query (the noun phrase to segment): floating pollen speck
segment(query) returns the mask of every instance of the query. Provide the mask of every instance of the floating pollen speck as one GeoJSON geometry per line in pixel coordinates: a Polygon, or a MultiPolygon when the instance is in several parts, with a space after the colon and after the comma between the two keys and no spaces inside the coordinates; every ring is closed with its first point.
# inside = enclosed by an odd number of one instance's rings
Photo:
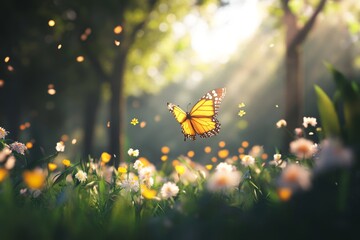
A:
{"type": "Polygon", "coordinates": [[[77,56],[76,61],[79,62],[83,62],[84,61],[84,57],[80,55],[81,56],[77,56]]]}
{"type": "Polygon", "coordinates": [[[72,144],[76,144],[77,143],[77,139],[73,138],[75,139],[72,139],[72,144]]]}
{"type": "Polygon", "coordinates": [[[114,28],[114,33],[116,34],[120,34],[122,32],[123,28],[119,25],[114,28]]]}
{"type": "Polygon", "coordinates": [[[9,72],[10,70],[10,72],[14,71],[14,69],[10,64],[7,68],[9,72]]]}
{"type": "Polygon", "coordinates": [[[110,128],[110,121],[108,121],[107,124],[107,128],[110,128]]]}
{"type": "Polygon", "coordinates": [[[116,40],[115,39],[114,43],[116,46],[120,46],[120,41],[116,40]]]}
{"type": "Polygon", "coordinates": [[[55,95],[56,94],[56,90],[54,89],[48,89],[48,94],[51,95],[55,95]]]}
{"type": "Polygon", "coordinates": [[[6,56],[4,60],[5,63],[8,63],[10,61],[10,57],[8,56],[6,56]]]}
{"type": "Polygon", "coordinates": [[[278,108],[280,106],[276,104],[275,107],[278,108]]]}
{"type": "Polygon", "coordinates": [[[62,44],[58,44],[57,49],[61,49],[62,48],[62,44]]]}
{"type": "Polygon", "coordinates": [[[5,81],[2,79],[0,79],[0,88],[4,86],[5,85],[5,81]]]}
{"type": "Polygon", "coordinates": [[[55,21],[51,19],[51,20],[48,21],[48,25],[51,27],[54,27],[56,23],[55,22],[55,21]]]}

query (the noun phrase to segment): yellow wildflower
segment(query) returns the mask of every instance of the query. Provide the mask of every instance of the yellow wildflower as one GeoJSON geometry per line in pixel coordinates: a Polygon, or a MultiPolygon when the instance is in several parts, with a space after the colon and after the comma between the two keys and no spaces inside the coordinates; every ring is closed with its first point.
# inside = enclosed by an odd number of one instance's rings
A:
{"type": "Polygon", "coordinates": [[[0,168],[0,182],[1,182],[7,177],[8,173],[8,171],[6,169],[2,168],[0,168]]]}
{"type": "Polygon", "coordinates": [[[122,174],[127,173],[127,168],[125,167],[119,167],[118,170],[118,172],[122,174]]]}
{"type": "Polygon", "coordinates": [[[243,110],[240,110],[238,114],[241,118],[243,116],[247,113],[243,110]]]}
{"type": "Polygon", "coordinates": [[[54,163],[48,163],[48,168],[50,171],[54,171],[57,167],[58,166],[54,163]]]}
{"type": "Polygon", "coordinates": [[[67,159],[64,159],[62,162],[62,163],[65,167],[69,167],[71,165],[71,161],[67,159]]]}
{"type": "Polygon", "coordinates": [[[181,165],[176,165],[175,168],[176,172],[180,175],[184,174],[185,172],[185,167],[181,165]]]}
{"type": "Polygon", "coordinates": [[[238,107],[241,108],[245,107],[245,104],[243,102],[239,104],[238,107]]]}
{"type": "Polygon", "coordinates": [[[213,165],[209,164],[205,166],[207,170],[211,170],[213,167],[213,165]]]}
{"type": "Polygon", "coordinates": [[[147,188],[148,187],[144,184],[142,184],[141,187],[141,193],[144,198],[149,199],[153,199],[156,195],[157,194],[156,190],[154,190],[147,188]]]}
{"type": "Polygon", "coordinates": [[[137,118],[133,118],[130,123],[135,126],[135,124],[136,126],[139,122],[137,118]]]}
{"type": "Polygon", "coordinates": [[[108,163],[111,159],[111,155],[109,153],[105,152],[104,151],[101,155],[101,161],[105,163],[108,163]]]}
{"type": "Polygon", "coordinates": [[[23,178],[25,183],[29,188],[34,189],[40,189],[43,187],[45,179],[45,176],[42,170],[40,169],[36,169],[34,170],[27,170],[23,172],[23,178]]]}

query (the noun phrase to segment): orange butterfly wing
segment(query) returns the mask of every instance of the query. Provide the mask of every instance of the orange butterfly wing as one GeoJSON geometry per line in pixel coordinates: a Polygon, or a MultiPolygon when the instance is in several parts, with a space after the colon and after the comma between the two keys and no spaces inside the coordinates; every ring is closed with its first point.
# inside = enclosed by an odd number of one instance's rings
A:
{"type": "Polygon", "coordinates": [[[219,133],[220,129],[220,124],[216,117],[218,113],[221,102],[224,97],[226,92],[226,88],[218,88],[220,89],[215,89],[205,94],[193,107],[189,113],[187,113],[177,106],[171,103],[168,103],[168,107],[169,111],[173,114],[176,120],[180,123],[184,136],[184,140],[188,139],[195,140],[196,134],[198,134],[201,138],[205,138],[213,136],[219,133]]]}

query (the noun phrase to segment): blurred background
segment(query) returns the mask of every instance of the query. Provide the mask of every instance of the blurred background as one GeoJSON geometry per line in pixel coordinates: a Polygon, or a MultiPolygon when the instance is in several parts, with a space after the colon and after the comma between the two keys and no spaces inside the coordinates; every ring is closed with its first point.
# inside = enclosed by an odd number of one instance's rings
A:
{"type": "Polygon", "coordinates": [[[79,0],[25,1],[14,0],[2,2],[0,18],[0,126],[9,131],[9,138],[26,143],[33,159],[54,153],[56,142],[65,141],[66,152],[58,157],[74,160],[91,156],[97,158],[105,151],[114,155],[115,162],[121,160],[129,147],[140,150],[140,155],[155,163],[160,162],[163,155],[161,148],[166,145],[171,151],[165,155],[169,161],[189,152],[194,160],[205,163],[230,156],[235,160],[245,151],[246,144],[263,146],[268,158],[284,143],[284,130],[276,128],[276,122],[283,117],[289,121],[289,129],[300,125],[302,116],[317,116],[314,84],[318,84],[328,92],[334,87],[324,62],[329,62],[351,79],[360,79],[360,5],[357,0],[185,0],[110,0],[101,2],[93,0],[79,0]],[[180,127],[167,108],[166,102],[178,104],[186,111],[205,93],[217,87],[227,87],[227,94],[223,101],[218,118],[222,125],[221,133],[214,137],[184,142],[180,127]],[[134,126],[130,122],[135,117],[140,123],[134,126]],[[219,148],[228,150],[219,155],[219,148]],[[239,108],[239,103],[245,103],[244,107],[239,108]]]}

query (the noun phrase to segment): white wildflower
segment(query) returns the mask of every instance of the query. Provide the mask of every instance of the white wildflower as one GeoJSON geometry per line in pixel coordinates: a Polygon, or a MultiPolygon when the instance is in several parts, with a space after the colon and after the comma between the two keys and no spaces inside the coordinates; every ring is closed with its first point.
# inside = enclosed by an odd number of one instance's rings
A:
{"type": "Polygon", "coordinates": [[[136,160],[133,166],[134,168],[135,169],[139,171],[140,169],[144,167],[144,163],[143,165],[142,161],[138,160],[136,160]]]}
{"type": "Polygon", "coordinates": [[[225,162],[222,162],[218,164],[216,168],[216,171],[221,172],[231,172],[236,170],[236,167],[225,162]]]}
{"type": "Polygon", "coordinates": [[[296,136],[301,137],[303,134],[303,129],[299,128],[295,128],[295,131],[294,129],[296,136]]]}
{"type": "Polygon", "coordinates": [[[128,154],[129,156],[138,157],[139,155],[139,151],[140,150],[136,149],[135,150],[131,148],[128,150],[128,154]]]}
{"type": "Polygon", "coordinates": [[[85,171],[79,170],[76,174],[75,176],[79,181],[83,183],[84,182],[86,181],[87,177],[87,173],[83,172],[85,171]]]}
{"type": "Polygon", "coordinates": [[[309,125],[310,125],[314,127],[317,125],[317,119],[312,117],[303,117],[303,125],[306,129],[308,126],[309,125]]]}
{"type": "Polygon", "coordinates": [[[7,170],[12,170],[10,169],[14,168],[16,162],[16,158],[15,157],[11,155],[7,160],[5,164],[6,165],[4,165],[7,170]]]}
{"type": "Polygon", "coordinates": [[[294,154],[299,158],[309,158],[313,156],[316,153],[317,149],[313,142],[304,138],[300,138],[296,140],[295,140],[290,143],[290,152],[294,154]]]}
{"type": "Polygon", "coordinates": [[[4,139],[5,137],[5,135],[6,137],[8,133],[4,128],[0,127],[0,139],[4,139]]]}
{"type": "Polygon", "coordinates": [[[221,171],[217,171],[209,177],[209,179],[207,185],[208,190],[212,192],[223,191],[227,191],[235,189],[239,185],[241,178],[241,174],[239,171],[225,172],[221,171]]]}
{"type": "Polygon", "coordinates": [[[283,119],[279,120],[276,124],[277,128],[287,127],[285,126],[287,126],[287,122],[283,119]]]}
{"type": "Polygon", "coordinates": [[[26,146],[22,143],[18,142],[15,142],[9,145],[12,150],[20,154],[25,155],[25,150],[27,150],[26,146]]]}
{"type": "Polygon", "coordinates": [[[128,178],[130,179],[125,179],[120,182],[119,184],[121,188],[122,188],[127,192],[138,192],[139,190],[139,182],[134,178],[128,178]]]}
{"type": "Polygon", "coordinates": [[[0,162],[3,162],[11,153],[12,152],[10,148],[6,146],[0,151],[0,162]]]}
{"type": "Polygon", "coordinates": [[[162,187],[160,191],[161,196],[163,199],[167,199],[171,197],[175,197],[178,193],[179,192],[179,188],[175,183],[171,182],[166,182],[162,187]]]}
{"type": "Polygon", "coordinates": [[[254,164],[255,162],[255,158],[249,155],[245,155],[241,160],[241,163],[245,166],[250,166],[254,164]]]}
{"type": "Polygon", "coordinates": [[[281,168],[285,168],[287,164],[286,161],[285,161],[281,159],[282,155],[277,153],[276,155],[275,153],[273,157],[274,159],[268,163],[270,163],[270,165],[274,165],[281,168]]]}
{"type": "Polygon", "coordinates": [[[65,148],[64,142],[60,141],[61,142],[57,142],[56,149],[57,152],[64,152],[65,148]]]}
{"type": "Polygon", "coordinates": [[[297,164],[289,164],[283,171],[280,177],[279,185],[282,187],[287,187],[295,190],[299,188],[305,190],[311,187],[311,172],[306,168],[297,164]]]}

